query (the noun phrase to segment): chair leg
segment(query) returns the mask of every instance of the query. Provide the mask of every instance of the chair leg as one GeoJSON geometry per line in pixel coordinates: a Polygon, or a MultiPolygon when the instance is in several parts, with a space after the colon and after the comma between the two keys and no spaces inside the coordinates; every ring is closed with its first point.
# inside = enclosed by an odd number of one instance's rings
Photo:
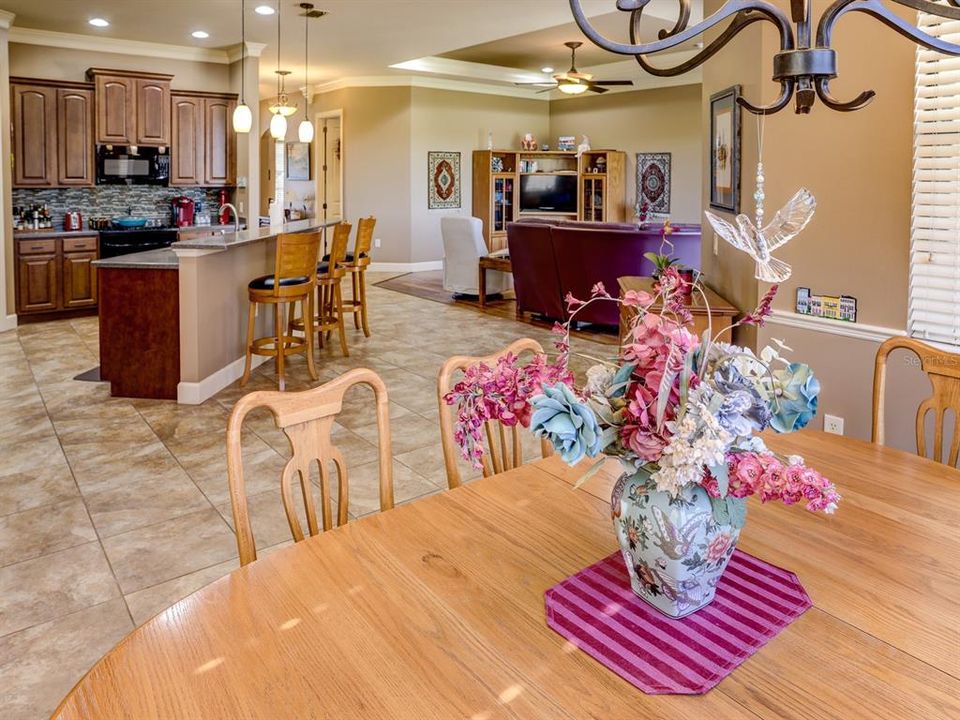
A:
{"type": "Polygon", "coordinates": [[[276,352],[276,371],[278,378],[278,385],[281,392],[285,389],[284,366],[284,348],[283,303],[275,303],[275,322],[276,342],[275,346],[276,352]]]}
{"type": "Polygon", "coordinates": [[[354,310],[353,315],[354,323],[356,329],[361,329],[361,324],[359,314],[357,311],[359,308],[359,281],[358,277],[359,273],[356,271],[351,271],[352,295],[352,306],[354,310]]]}
{"type": "Polygon", "coordinates": [[[319,379],[315,364],[313,349],[313,290],[311,290],[305,297],[301,299],[301,309],[304,320],[304,329],[308,370],[311,378],[315,381],[319,379]]]}
{"type": "Polygon", "coordinates": [[[252,358],[252,354],[251,350],[254,340],[256,309],[256,303],[248,302],[248,319],[245,364],[244,372],[239,383],[240,387],[245,386],[249,380],[251,372],[252,358]]]}
{"type": "Polygon", "coordinates": [[[342,300],[342,293],[340,284],[337,284],[334,289],[334,295],[335,309],[337,313],[337,322],[342,353],[346,357],[350,355],[347,347],[344,320],[343,316],[344,314],[342,300]]]}
{"type": "Polygon", "coordinates": [[[370,337],[370,332],[368,324],[366,288],[365,274],[366,270],[365,268],[359,272],[359,278],[358,282],[360,294],[360,312],[362,327],[365,337],[370,337]]]}
{"type": "Polygon", "coordinates": [[[317,317],[317,327],[318,325],[317,336],[318,347],[321,351],[324,346],[324,339],[323,324],[325,321],[325,286],[319,285],[317,289],[317,301],[318,305],[316,313],[317,317]]]}

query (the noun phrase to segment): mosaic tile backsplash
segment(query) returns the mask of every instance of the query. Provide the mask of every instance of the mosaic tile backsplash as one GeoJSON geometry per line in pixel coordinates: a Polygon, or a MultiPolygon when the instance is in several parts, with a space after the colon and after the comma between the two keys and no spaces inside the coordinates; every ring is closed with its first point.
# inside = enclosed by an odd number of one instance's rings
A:
{"type": "Polygon", "coordinates": [[[89,218],[108,218],[127,215],[129,211],[137,217],[160,219],[164,224],[169,224],[171,219],[170,201],[176,197],[185,196],[203,204],[203,211],[215,215],[219,209],[219,188],[186,188],[143,185],[133,186],[104,185],[84,188],[14,189],[12,194],[13,206],[47,205],[50,209],[55,224],[61,222],[66,211],[78,211],[83,215],[85,224],[89,218]]]}

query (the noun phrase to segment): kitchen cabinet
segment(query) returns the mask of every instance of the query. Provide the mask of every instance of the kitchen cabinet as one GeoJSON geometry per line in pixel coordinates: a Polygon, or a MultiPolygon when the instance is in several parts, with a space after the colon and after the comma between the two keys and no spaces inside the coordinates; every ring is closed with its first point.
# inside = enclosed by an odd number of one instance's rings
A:
{"type": "Polygon", "coordinates": [[[15,238],[17,314],[28,318],[35,315],[50,317],[63,312],[97,308],[97,272],[91,263],[98,257],[98,237],[94,235],[48,237],[37,239],[19,237],[15,238]]]}
{"type": "Polygon", "coordinates": [[[237,101],[237,95],[174,90],[171,95],[172,113],[172,138],[171,185],[188,186],[233,186],[236,182],[236,135],[232,126],[232,117],[237,101]]]}
{"type": "Polygon", "coordinates": [[[164,146],[170,145],[170,87],[171,75],[90,68],[86,74],[95,84],[96,126],[95,136],[97,144],[164,146]]]}
{"type": "Polygon", "coordinates": [[[13,161],[14,165],[13,184],[18,187],[54,187],[58,181],[57,158],[57,93],[55,88],[47,85],[12,82],[13,161]]]}
{"type": "Polygon", "coordinates": [[[95,181],[93,131],[94,115],[94,94],[92,89],[57,88],[57,130],[58,184],[65,186],[91,186],[95,181]]]}

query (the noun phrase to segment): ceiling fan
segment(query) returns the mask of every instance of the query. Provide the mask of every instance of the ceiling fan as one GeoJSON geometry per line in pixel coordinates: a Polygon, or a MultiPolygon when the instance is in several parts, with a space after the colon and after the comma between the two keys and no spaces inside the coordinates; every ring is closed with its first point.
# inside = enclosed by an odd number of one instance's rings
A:
{"type": "Polygon", "coordinates": [[[597,93],[606,93],[608,86],[633,86],[632,80],[594,80],[592,74],[579,72],[576,67],[576,61],[575,57],[576,51],[583,43],[578,41],[572,41],[564,43],[571,51],[571,68],[566,72],[553,75],[553,80],[547,81],[520,83],[514,83],[519,86],[528,86],[543,87],[544,89],[538,92],[548,92],[554,89],[558,89],[566,94],[575,95],[590,91],[597,93]]]}

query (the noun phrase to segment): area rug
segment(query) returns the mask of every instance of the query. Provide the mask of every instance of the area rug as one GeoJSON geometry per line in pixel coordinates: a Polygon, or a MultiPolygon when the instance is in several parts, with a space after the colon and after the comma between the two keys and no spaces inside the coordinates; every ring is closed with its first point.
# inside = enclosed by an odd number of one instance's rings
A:
{"type": "Polygon", "coordinates": [[[568,641],[647,694],[701,694],[709,690],[813,605],[796,575],[737,550],[720,581],[712,604],[678,621],[667,617],[633,594],[621,553],[617,552],[570,577],[545,592],[547,624],[568,641]]]}

